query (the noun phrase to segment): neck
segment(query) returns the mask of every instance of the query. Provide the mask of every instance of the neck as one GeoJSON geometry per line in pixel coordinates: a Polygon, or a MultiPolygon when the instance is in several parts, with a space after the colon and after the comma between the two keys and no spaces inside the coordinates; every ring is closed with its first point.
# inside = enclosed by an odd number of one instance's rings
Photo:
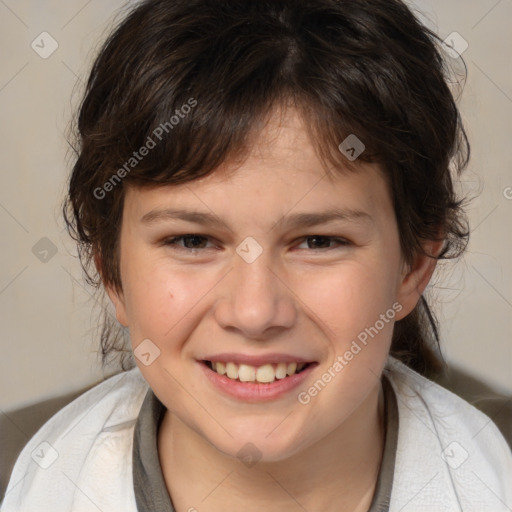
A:
{"type": "Polygon", "coordinates": [[[227,502],[230,509],[240,509],[246,512],[261,511],[301,510],[366,512],[370,506],[378,476],[384,444],[385,428],[383,421],[384,402],[380,381],[358,409],[351,414],[345,422],[321,440],[283,460],[268,462],[263,460],[248,468],[239,460],[222,453],[177,418],[167,411],[158,434],[159,455],[165,482],[177,512],[183,512],[196,509],[210,512],[225,511],[227,502]]]}

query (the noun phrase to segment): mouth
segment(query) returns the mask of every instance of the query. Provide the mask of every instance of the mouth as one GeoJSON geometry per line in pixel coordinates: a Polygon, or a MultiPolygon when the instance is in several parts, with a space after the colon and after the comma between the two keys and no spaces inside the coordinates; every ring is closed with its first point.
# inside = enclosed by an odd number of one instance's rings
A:
{"type": "Polygon", "coordinates": [[[240,364],[230,361],[210,361],[206,360],[202,362],[211,370],[221,376],[224,376],[231,380],[243,383],[271,384],[277,380],[283,380],[301,373],[315,363],[292,362],[265,363],[257,366],[246,364],[240,364]]]}
{"type": "Polygon", "coordinates": [[[294,396],[293,392],[304,385],[318,363],[304,360],[296,360],[291,356],[274,355],[269,357],[250,357],[237,354],[232,356],[227,354],[211,359],[198,360],[199,366],[207,380],[216,389],[223,394],[240,401],[254,403],[275,400],[289,396],[294,396]]]}

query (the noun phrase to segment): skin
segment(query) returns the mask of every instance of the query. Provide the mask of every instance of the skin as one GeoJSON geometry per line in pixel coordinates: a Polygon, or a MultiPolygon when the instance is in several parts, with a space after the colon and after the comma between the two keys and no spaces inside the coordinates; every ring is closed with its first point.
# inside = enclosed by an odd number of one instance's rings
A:
{"type": "Polygon", "coordinates": [[[403,307],[394,320],[402,319],[414,308],[434,269],[436,260],[419,255],[412,264],[406,264],[401,253],[397,225],[389,189],[378,165],[359,163],[357,172],[326,168],[318,157],[298,113],[291,108],[274,116],[256,138],[244,163],[226,163],[211,175],[183,185],[143,189],[127,188],[119,243],[122,292],[107,288],[120,322],[129,328],[134,349],[146,338],[160,349],[160,356],[147,367],[136,358],[140,371],[167,410],[158,435],[158,448],[164,478],[177,511],[213,511],[242,509],[247,511],[316,510],[368,510],[374,490],[383,448],[383,403],[380,376],[390,349],[393,321],[389,322],[306,406],[298,403],[297,393],[308,389],[347,350],[354,339],[397,302],[403,307]],[[246,403],[223,394],[206,379],[198,361],[221,351],[257,355],[275,352],[293,354],[318,363],[300,388],[268,403],[246,403]],[[362,215],[305,228],[288,226],[282,219],[297,213],[321,213],[331,208],[362,212],[362,215]],[[142,223],[141,218],[148,213],[171,207],[209,213],[223,221],[217,226],[167,218],[142,223]],[[246,263],[235,250],[248,235],[254,238],[264,251],[253,263],[246,263]],[[247,468],[237,457],[237,452],[250,441],[262,457],[256,465],[247,468]],[[209,237],[192,250],[185,248],[183,239],[175,245],[165,245],[164,240],[191,233],[209,237]],[[315,235],[346,240],[341,244],[332,239],[314,239],[315,235]]]}

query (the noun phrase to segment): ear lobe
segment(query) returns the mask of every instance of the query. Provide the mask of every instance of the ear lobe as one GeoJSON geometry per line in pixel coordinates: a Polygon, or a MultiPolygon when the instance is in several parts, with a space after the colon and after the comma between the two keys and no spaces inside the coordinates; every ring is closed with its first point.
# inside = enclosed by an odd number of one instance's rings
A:
{"type": "Polygon", "coordinates": [[[437,257],[440,253],[442,249],[444,240],[436,241],[427,241],[423,246],[424,253],[417,254],[412,264],[407,266],[407,269],[404,274],[398,290],[397,300],[404,307],[396,317],[396,320],[400,320],[409,314],[414,308],[420,299],[432,276],[437,264],[437,257]]]}
{"type": "Polygon", "coordinates": [[[104,278],[102,269],[103,269],[101,257],[98,252],[95,252],[94,257],[94,263],[104,285],[106,291],[115,309],[116,317],[120,324],[127,328],[128,324],[126,310],[122,291],[118,291],[113,285],[109,284],[105,284],[105,280],[104,278]]]}
{"type": "Polygon", "coordinates": [[[121,291],[117,291],[112,285],[108,285],[104,287],[111,301],[114,306],[116,314],[116,318],[121,325],[128,328],[128,320],[124,301],[124,297],[121,291]]]}

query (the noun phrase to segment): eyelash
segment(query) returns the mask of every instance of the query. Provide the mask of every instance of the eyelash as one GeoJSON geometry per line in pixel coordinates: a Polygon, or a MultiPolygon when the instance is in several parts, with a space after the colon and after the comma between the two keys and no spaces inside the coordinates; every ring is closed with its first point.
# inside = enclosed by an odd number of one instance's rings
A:
{"type": "MultiPolygon", "coordinates": [[[[195,252],[204,249],[209,249],[209,247],[195,248],[190,248],[179,245],[179,242],[189,238],[193,238],[205,240],[211,240],[208,236],[197,234],[189,234],[185,235],[182,235],[170,238],[163,241],[163,245],[175,247],[179,250],[190,252],[195,252]]],[[[343,238],[320,235],[310,235],[302,238],[301,243],[311,239],[321,239],[322,241],[326,240],[338,244],[338,247],[345,247],[351,245],[351,242],[343,238]]],[[[336,249],[336,247],[322,247],[317,250],[309,248],[305,250],[312,250],[316,252],[336,249]]]]}

